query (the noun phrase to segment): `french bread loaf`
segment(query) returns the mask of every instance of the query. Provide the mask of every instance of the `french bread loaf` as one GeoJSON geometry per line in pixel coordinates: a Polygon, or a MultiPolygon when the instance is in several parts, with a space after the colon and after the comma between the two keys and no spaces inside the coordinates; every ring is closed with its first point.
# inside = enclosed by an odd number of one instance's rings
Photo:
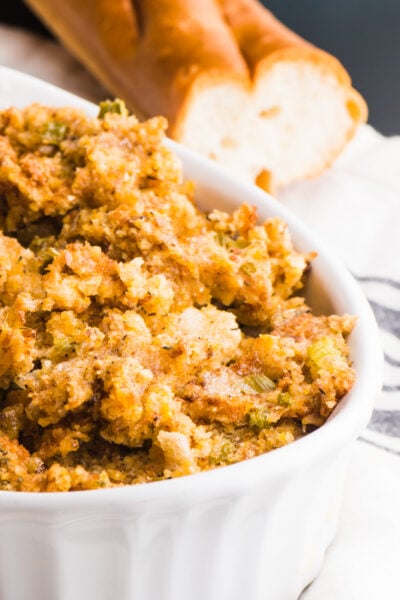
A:
{"type": "Polygon", "coordinates": [[[56,0],[28,0],[28,2],[71,50],[114,94],[121,97],[141,117],[163,114],[168,118],[170,136],[224,165],[238,174],[270,191],[296,180],[316,175],[332,163],[367,116],[366,103],[352,87],[348,73],[334,57],[310,44],[288,29],[256,0],[103,0],[71,0],[62,4],[56,0]]]}

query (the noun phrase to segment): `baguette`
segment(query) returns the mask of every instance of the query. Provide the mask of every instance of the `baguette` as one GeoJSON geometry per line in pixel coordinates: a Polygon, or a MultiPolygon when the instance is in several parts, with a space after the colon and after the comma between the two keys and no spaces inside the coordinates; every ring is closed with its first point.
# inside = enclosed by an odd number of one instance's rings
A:
{"type": "Polygon", "coordinates": [[[56,0],[28,0],[28,2],[71,50],[114,94],[120,96],[141,118],[163,113],[169,121],[169,136],[228,167],[236,173],[270,191],[296,180],[315,176],[332,163],[367,116],[366,103],[353,88],[347,71],[334,57],[310,44],[288,29],[256,0],[137,0],[91,0],[60,3],[56,0]]]}

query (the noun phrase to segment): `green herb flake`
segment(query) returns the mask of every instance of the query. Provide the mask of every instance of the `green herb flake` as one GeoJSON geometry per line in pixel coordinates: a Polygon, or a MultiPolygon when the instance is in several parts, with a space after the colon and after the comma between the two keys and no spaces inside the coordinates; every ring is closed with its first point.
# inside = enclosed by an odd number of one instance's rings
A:
{"type": "Polygon", "coordinates": [[[215,239],[218,245],[226,249],[235,248],[243,249],[247,246],[247,242],[243,239],[237,238],[239,239],[234,239],[229,235],[221,231],[214,231],[215,239]]]}
{"type": "Polygon", "coordinates": [[[44,144],[59,145],[66,137],[68,129],[66,124],[61,122],[54,121],[50,121],[46,126],[43,132],[42,141],[44,144]]]}
{"type": "Polygon", "coordinates": [[[246,274],[251,276],[252,275],[257,271],[256,267],[254,264],[254,263],[249,262],[245,262],[241,265],[240,270],[242,271],[246,274]]]}
{"type": "Polygon", "coordinates": [[[247,375],[244,379],[245,384],[249,386],[253,390],[258,393],[268,392],[273,391],[276,387],[275,383],[269,378],[265,374],[259,373],[261,374],[253,374],[247,375]]]}
{"type": "Polygon", "coordinates": [[[271,428],[272,424],[268,421],[268,415],[261,409],[254,409],[248,413],[248,423],[250,428],[254,430],[259,431],[271,428]]]}
{"type": "Polygon", "coordinates": [[[45,275],[49,266],[53,263],[54,259],[59,255],[59,252],[55,249],[54,248],[50,247],[43,253],[42,262],[42,263],[39,268],[39,272],[41,275],[45,275]]]}
{"type": "Polygon", "coordinates": [[[216,232],[215,233],[215,239],[218,245],[225,248],[228,246],[228,236],[223,233],[224,232],[218,231],[216,232]]]}
{"type": "Polygon", "coordinates": [[[129,113],[123,100],[119,99],[112,100],[106,100],[99,103],[99,109],[98,118],[103,119],[107,113],[118,114],[124,116],[128,116],[129,113]]]}
{"type": "Polygon", "coordinates": [[[229,460],[231,455],[234,450],[234,447],[231,441],[228,440],[223,444],[221,448],[220,455],[222,461],[226,461],[229,460]]]}
{"type": "Polygon", "coordinates": [[[291,398],[290,394],[286,392],[281,392],[283,393],[280,393],[277,400],[277,404],[280,406],[287,407],[289,407],[291,403],[291,398]]]}
{"type": "Polygon", "coordinates": [[[209,460],[211,464],[216,465],[224,463],[228,463],[232,462],[232,459],[234,451],[234,445],[230,440],[226,440],[221,446],[217,454],[210,455],[209,460]]]}
{"type": "Polygon", "coordinates": [[[61,335],[54,340],[54,349],[58,354],[62,354],[66,358],[76,352],[78,345],[76,341],[69,337],[61,335]]]}

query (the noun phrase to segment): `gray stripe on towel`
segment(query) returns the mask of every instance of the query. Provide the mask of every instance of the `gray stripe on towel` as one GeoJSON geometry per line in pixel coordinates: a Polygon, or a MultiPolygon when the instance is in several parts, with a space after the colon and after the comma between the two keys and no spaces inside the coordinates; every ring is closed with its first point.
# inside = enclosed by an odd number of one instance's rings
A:
{"type": "Polygon", "coordinates": [[[400,437],[400,411],[388,410],[374,410],[370,421],[368,425],[368,428],[379,433],[394,437],[400,437]]]}
{"type": "Polygon", "coordinates": [[[361,436],[357,440],[367,444],[395,455],[400,456],[400,451],[396,450],[393,449],[388,446],[381,444],[375,442],[361,436]]]}

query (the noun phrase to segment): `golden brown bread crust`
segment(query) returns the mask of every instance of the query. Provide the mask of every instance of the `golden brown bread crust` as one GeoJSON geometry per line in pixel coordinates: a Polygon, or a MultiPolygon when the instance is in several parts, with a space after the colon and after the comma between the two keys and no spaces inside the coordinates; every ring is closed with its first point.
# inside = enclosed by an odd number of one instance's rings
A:
{"type": "Polygon", "coordinates": [[[256,0],[218,0],[224,16],[236,39],[238,45],[245,59],[254,79],[271,66],[271,64],[283,59],[296,60],[301,59],[324,66],[335,75],[340,84],[349,88],[349,94],[354,103],[358,105],[358,111],[353,107],[352,117],[358,121],[365,121],[367,117],[367,105],[359,93],[352,93],[350,76],[343,66],[334,56],[318,48],[302,38],[283,24],[267,9],[256,0]]]}
{"type": "Polygon", "coordinates": [[[63,3],[56,0],[27,0],[27,3],[60,39],[71,52],[112,92],[129,100],[131,108],[139,112],[136,106],[132,106],[136,86],[131,77],[127,76],[131,62],[136,52],[138,36],[138,27],[135,13],[129,0],[69,0],[63,3]]]}
{"type": "Polygon", "coordinates": [[[235,41],[233,34],[221,17],[218,5],[212,0],[173,0],[135,0],[135,6],[141,34],[138,42],[136,55],[130,72],[140,90],[140,97],[135,100],[142,111],[148,114],[162,114],[167,117],[170,125],[170,133],[174,131],[176,122],[194,90],[203,85],[212,85],[213,81],[234,80],[241,82],[248,80],[248,69],[235,41]]]}
{"type": "Polygon", "coordinates": [[[122,0],[88,0],[84,3],[74,0],[61,4],[56,0],[28,0],[28,4],[35,9],[66,45],[115,94],[124,98],[128,105],[140,115],[162,114],[167,117],[172,130],[177,116],[184,104],[193,84],[200,85],[200,79],[235,80],[242,82],[248,80],[248,70],[231,31],[222,18],[217,3],[213,0],[203,0],[200,4],[194,0],[135,0],[135,12],[130,1],[122,0]]]}
{"type": "Polygon", "coordinates": [[[282,23],[268,10],[256,1],[248,0],[218,0],[226,20],[233,32],[242,53],[252,72],[254,73],[258,64],[272,53],[289,48],[312,48],[311,44],[289,29],[282,23]]]}

